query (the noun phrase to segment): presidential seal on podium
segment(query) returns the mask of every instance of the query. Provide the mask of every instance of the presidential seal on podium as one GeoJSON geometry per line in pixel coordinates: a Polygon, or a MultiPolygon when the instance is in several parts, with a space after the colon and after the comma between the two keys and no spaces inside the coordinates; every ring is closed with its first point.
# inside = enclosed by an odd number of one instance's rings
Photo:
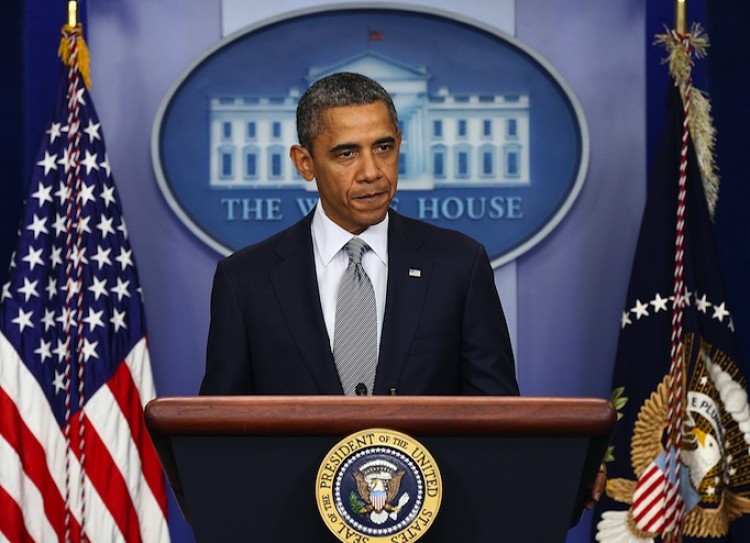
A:
{"type": "Polygon", "coordinates": [[[436,518],[442,498],[442,481],[437,464],[427,449],[411,436],[388,429],[366,429],[347,436],[336,444],[323,459],[316,478],[316,493],[318,509],[327,527],[341,542],[364,541],[375,543],[403,543],[415,541],[427,532],[436,518]]]}

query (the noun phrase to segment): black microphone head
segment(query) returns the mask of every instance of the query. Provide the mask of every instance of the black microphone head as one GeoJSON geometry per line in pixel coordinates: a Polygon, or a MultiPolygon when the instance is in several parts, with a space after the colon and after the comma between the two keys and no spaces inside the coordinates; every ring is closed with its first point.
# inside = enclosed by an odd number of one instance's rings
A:
{"type": "Polygon", "coordinates": [[[365,384],[360,382],[355,387],[355,394],[358,396],[364,396],[368,394],[368,390],[366,385],[365,384]]]}

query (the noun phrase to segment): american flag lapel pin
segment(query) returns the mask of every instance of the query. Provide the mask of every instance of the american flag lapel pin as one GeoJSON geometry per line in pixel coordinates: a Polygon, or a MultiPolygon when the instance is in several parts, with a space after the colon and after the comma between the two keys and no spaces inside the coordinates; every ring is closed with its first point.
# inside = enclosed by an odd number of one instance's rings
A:
{"type": "Polygon", "coordinates": [[[421,276],[421,269],[413,268],[409,268],[408,273],[410,277],[420,278],[421,276]]]}

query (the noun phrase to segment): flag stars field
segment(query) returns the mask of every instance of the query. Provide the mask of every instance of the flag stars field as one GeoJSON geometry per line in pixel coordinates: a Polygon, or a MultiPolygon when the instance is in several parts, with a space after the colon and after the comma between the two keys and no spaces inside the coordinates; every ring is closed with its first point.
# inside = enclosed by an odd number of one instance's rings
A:
{"type": "MultiPolygon", "coordinates": [[[[700,296],[696,293],[692,293],[686,288],[683,295],[678,296],[678,303],[682,304],[682,307],[691,307],[691,299],[694,299],[696,309],[702,313],[707,314],[709,309],[713,308],[712,318],[724,323],[725,318],[730,330],[734,331],[734,325],[730,313],[726,308],[725,302],[717,304],[708,301],[706,293],[700,296]]],[[[634,305],[631,309],[624,311],[621,317],[621,328],[631,325],[635,322],[650,316],[648,305],[652,306],[654,314],[664,311],[670,311],[666,303],[670,302],[674,305],[674,296],[664,297],[660,294],[656,293],[653,299],[646,303],[636,300],[634,305]]]]}

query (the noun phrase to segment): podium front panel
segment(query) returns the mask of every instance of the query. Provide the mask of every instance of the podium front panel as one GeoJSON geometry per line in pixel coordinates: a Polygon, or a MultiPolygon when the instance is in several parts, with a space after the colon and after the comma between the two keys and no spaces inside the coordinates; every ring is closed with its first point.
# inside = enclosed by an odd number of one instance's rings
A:
{"type": "MultiPolygon", "coordinates": [[[[420,543],[493,542],[564,541],[576,504],[576,489],[583,474],[588,440],[581,438],[524,438],[490,437],[472,438],[419,436],[419,440],[435,458],[442,476],[443,499],[437,519],[420,543]]],[[[316,473],[328,451],[341,438],[326,436],[219,436],[205,437],[174,437],[177,464],[197,541],[337,542],[318,514],[315,497],[316,473]]],[[[399,543],[410,539],[393,539],[399,543]]]]}
{"type": "MultiPolygon", "coordinates": [[[[317,510],[317,472],[333,447],[350,434],[373,428],[396,430],[419,441],[433,457],[442,476],[442,501],[437,518],[424,536],[416,522],[390,539],[392,543],[408,543],[418,538],[420,543],[488,543],[565,542],[568,528],[578,520],[608,443],[615,420],[614,408],[605,400],[576,398],[420,397],[319,397],[201,397],[156,399],[145,407],[146,422],[174,493],[199,542],[225,541],[331,543],[337,542],[317,510]]],[[[368,537],[352,534],[346,543],[368,543],[368,537]]]]}

